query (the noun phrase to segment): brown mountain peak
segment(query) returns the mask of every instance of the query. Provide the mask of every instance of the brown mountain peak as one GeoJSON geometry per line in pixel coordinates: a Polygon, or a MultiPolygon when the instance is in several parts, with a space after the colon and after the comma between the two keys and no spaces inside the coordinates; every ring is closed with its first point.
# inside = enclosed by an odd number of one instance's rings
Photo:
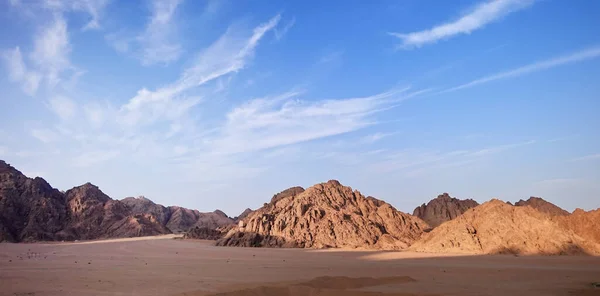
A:
{"type": "Polygon", "coordinates": [[[430,226],[435,227],[445,222],[453,219],[461,215],[466,211],[471,208],[478,206],[477,202],[471,199],[462,200],[451,197],[448,193],[442,193],[427,203],[415,208],[413,215],[422,219],[430,225],[430,226]]]}

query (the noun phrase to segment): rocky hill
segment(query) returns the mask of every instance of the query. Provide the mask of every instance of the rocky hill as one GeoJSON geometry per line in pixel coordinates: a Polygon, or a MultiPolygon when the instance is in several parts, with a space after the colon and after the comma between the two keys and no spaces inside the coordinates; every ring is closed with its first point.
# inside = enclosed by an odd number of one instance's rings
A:
{"type": "Polygon", "coordinates": [[[415,209],[413,212],[413,216],[419,217],[426,222],[432,227],[436,227],[444,222],[451,220],[461,215],[466,211],[479,205],[477,202],[471,199],[462,200],[453,198],[447,193],[443,193],[436,198],[431,200],[427,204],[423,204],[415,209]]]}
{"type": "Polygon", "coordinates": [[[471,209],[455,219],[442,224],[422,237],[422,239],[414,244],[411,249],[416,251],[480,254],[509,253],[522,254],[599,254],[598,245],[577,235],[573,231],[563,228],[549,216],[530,207],[512,206],[498,200],[492,200],[477,207],[471,209]]]}
{"type": "Polygon", "coordinates": [[[228,225],[233,224],[234,220],[230,218],[223,212],[219,210],[212,212],[201,212],[177,206],[172,206],[166,207],[156,203],[144,197],[130,197],[120,200],[125,204],[136,214],[148,214],[154,216],[164,226],[174,233],[185,232],[194,227],[204,227],[212,229],[228,225]]]}
{"type": "Polygon", "coordinates": [[[244,219],[245,218],[253,212],[255,212],[249,208],[247,208],[238,216],[233,218],[234,222],[237,222],[244,219]]]}
{"type": "Polygon", "coordinates": [[[581,209],[576,209],[572,214],[557,216],[553,218],[558,224],[564,228],[572,231],[584,239],[600,244],[600,209],[589,211],[585,211],[581,209]]]}
{"type": "Polygon", "coordinates": [[[371,197],[366,198],[358,191],[333,180],[310,187],[304,191],[297,187],[286,190],[274,196],[270,203],[257,210],[241,221],[221,239],[217,241],[217,245],[226,246],[252,246],[320,248],[338,247],[387,249],[404,249],[417,240],[428,226],[420,219],[398,211],[389,204],[371,197]]]}
{"type": "Polygon", "coordinates": [[[537,197],[531,197],[527,200],[520,200],[513,205],[518,206],[529,206],[541,212],[554,216],[562,216],[569,215],[569,212],[541,198],[537,197]]]}
{"type": "Polygon", "coordinates": [[[33,179],[27,177],[4,161],[0,161],[0,241],[19,242],[27,242],[45,240],[67,240],[124,237],[153,235],[169,233],[169,230],[164,227],[152,215],[134,215],[126,205],[117,200],[113,200],[100,191],[98,187],[88,183],[63,193],[53,188],[43,179],[38,177],[33,179]]]}

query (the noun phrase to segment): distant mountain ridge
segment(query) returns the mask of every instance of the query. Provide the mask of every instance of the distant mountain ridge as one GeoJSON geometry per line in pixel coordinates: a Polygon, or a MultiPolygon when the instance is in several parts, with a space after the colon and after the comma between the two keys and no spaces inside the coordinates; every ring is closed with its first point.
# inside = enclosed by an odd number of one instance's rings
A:
{"type": "Polygon", "coordinates": [[[134,214],[150,214],[156,217],[159,222],[173,233],[185,232],[195,227],[214,229],[234,223],[234,219],[230,218],[223,212],[219,210],[212,212],[201,212],[177,206],[172,206],[166,207],[156,203],[142,196],[143,197],[128,197],[121,200],[124,204],[128,205],[134,214]]]}

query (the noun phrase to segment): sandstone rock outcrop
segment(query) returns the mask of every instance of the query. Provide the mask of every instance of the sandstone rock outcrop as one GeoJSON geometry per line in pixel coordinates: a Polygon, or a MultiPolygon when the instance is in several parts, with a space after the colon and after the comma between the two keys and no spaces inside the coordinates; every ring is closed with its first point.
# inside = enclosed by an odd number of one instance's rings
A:
{"type": "Polygon", "coordinates": [[[255,212],[249,208],[247,208],[238,216],[233,219],[235,223],[236,222],[237,222],[244,219],[245,218],[253,212],[255,212]]]}
{"type": "Polygon", "coordinates": [[[569,212],[541,198],[537,197],[531,197],[527,200],[520,200],[513,205],[518,206],[529,206],[541,212],[548,214],[552,216],[562,216],[569,215],[569,212]]]}
{"type": "Polygon", "coordinates": [[[556,216],[553,220],[557,221],[559,225],[566,229],[570,230],[586,240],[594,242],[600,245],[600,209],[589,211],[585,211],[581,209],[576,209],[572,214],[564,216],[556,216]]]}
{"type": "Polygon", "coordinates": [[[407,247],[420,237],[427,225],[420,219],[398,211],[389,204],[371,197],[367,199],[358,191],[342,185],[338,181],[332,180],[311,187],[304,191],[297,188],[286,190],[274,196],[271,202],[260,208],[241,221],[221,239],[217,241],[217,245],[228,246],[326,248],[346,247],[350,248],[403,249],[407,247]]]}
{"type": "Polygon", "coordinates": [[[169,230],[164,227],[151,215],[134,215],[126,205],[117,200],[113,200],[100,191],[99,188],[89,183],[74,188],[63,193],[51,187],[44,179],[37,177],[33,179],[27,177],[4,161],[0,161],[0,241],[23,242],[50,240],[68,240],[142,236],[169,233],[169,230]]]}
{"type": "Polygon", "coordinates": [[[415,251],[430,252],[482,254],[506,253],[525,254],[599,254],[599,249],[597,244],[585,239],[571,231],[562,227],[549,216],[530,207],[512,206],[498,200],[492,200],[477,207],[470,209],[460,216],[439,226],[423,236],[421,240],[412,245],[410,249],[415,251]]]}
{"type": "Polygon", "coordinates": [[[212,240],[216,240],[221,238],[224,234],[221,230],[205,227],[200,227],[196,226],[187,231],[184,235],[185,240],[186,239],[193,239],[212,240]]]}
{"type": "Polygon", "coordinates": [[[419,217],[426,222],[432,227],[436,227],[445,222],[453,219],[461,215],[466,211],[479,205],[477,202],[471,199],[462,200],[450,197],[449,193],[443,193],[436,198],[431,200],[427,204],[423,204],[415,209],[413,212],[413,216],[419,217]]]}

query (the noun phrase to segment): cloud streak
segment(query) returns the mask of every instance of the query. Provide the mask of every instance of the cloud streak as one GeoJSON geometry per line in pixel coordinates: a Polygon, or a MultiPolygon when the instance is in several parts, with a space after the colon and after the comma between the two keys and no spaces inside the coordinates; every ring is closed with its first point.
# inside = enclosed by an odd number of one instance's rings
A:
{"type": "Polygon", "coordinates": [[[137,38],[142,47],[142,65],[149,65],[161,63],[166,64],[178,60],[182,53],[182,47],[177,40],[176,24],[174,22],[174,18],[176,11],[182,0],[153,0],[151,9],[152,15],[148,23],[144,32],[137,38]]]}
{"type": "Polygon", "coordinates": [[[439,25],[427,30],[420,31],[409,33],[389,33],[403,41],[399,47],[403,49],[409,49],[435,43],[441,40],[448,39],[458,35],[469,34],[474,31],[478,30],[491,23],[499,20],[509,14],[527,7],[533,4],[534,0],[494,0],[479,4],[468,13],[464,15],[457,20],[439,25]]]}
{"type": "Polygon", "coordinates": [[[507,71],[480,78],[464,84],[444,90],[439,93],[445,93],[473,87],[482,84],[504,79],[512,78],[561,66],[575,63],[597,58],[600,56],[600,46],[596,46],[576,52],[547,60],[531,64],[507,71]]]}

